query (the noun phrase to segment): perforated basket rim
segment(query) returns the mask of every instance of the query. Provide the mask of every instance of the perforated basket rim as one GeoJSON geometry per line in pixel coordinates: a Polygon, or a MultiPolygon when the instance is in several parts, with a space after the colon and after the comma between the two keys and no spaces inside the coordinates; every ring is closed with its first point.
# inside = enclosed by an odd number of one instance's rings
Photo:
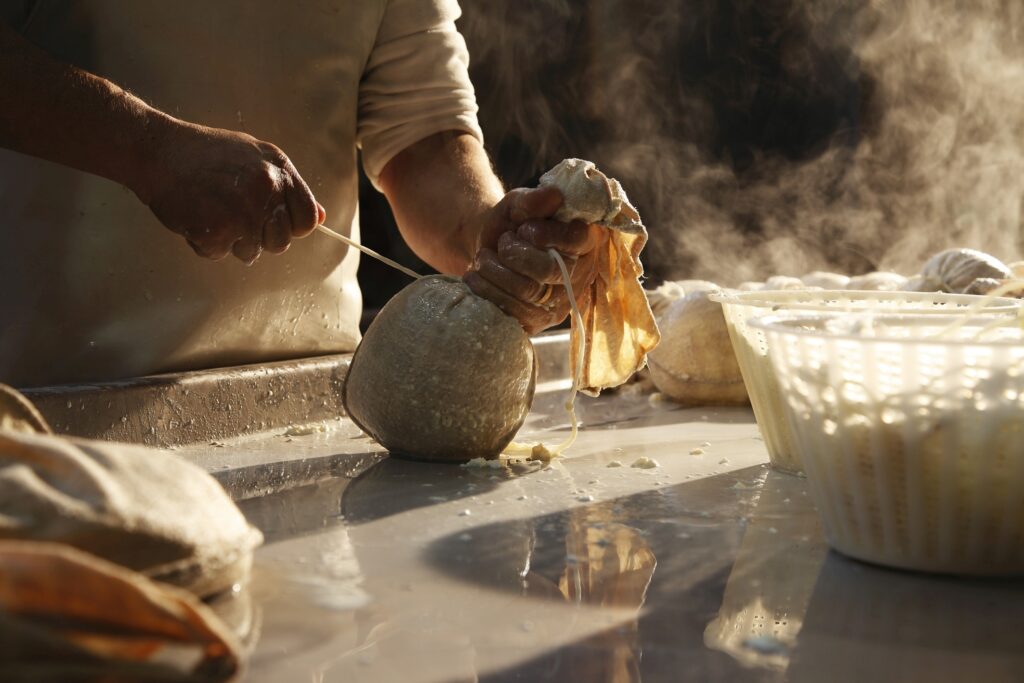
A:
{"type": "MultiPolygon", "coordinates": [[[[774,314],[756,317],[746,320],[748,325],[762,331],[797,337],[813,337],[829,340],[853,341],[862,344],[888,344],[948,346],[955,347],[965,346],[978,347],[1024,347],[1024,320],[1021,320],[1021,337],[1017,340],[986,340],[894,337],[885,335],[868,337],[850,333],[839,333],[821,329],[811,329],[795,327],[799,324],[820,323],[852,315],[844,312],[816,315],[793,312],[788,314],[774,314]]],[[[962,327],[979,326],[998,320],[1013,319],[1007,315],[992,315],[985,317],[978,316],[967,318],[955,315],[877,315],[872,318],[880,322],[892,324],[893,321],[905,321],[931,325],[946,319],[949,325],[960,322],[962,327]]]]}
{"type": "MultiPolygon", "coordinates": [[[[936,292],[918,292],[863,290],[844,290],[827,289],[823,290],[767,290],[742,292],[719,290],[710,294],[708,299],[724,305],[758,308],[768,308],[783,304],[787,310],[800,310],[822,312],[841,310],[841,306],[790,300],[795,299],[840,297],[881,303],[880,310],[885,310],[884,303],[910,302],[959,303],[968,305],[980,304],[988,300],[987,304],[978,306],[978,312],[1016,310],[1024,304],[1021,300],[1005,297],[990,297],[979,295],[936,292]]],[[[912,313],[922,315],[949,314],[949,309],[938,308],[933,311],[923,309],[912,313]]]]}

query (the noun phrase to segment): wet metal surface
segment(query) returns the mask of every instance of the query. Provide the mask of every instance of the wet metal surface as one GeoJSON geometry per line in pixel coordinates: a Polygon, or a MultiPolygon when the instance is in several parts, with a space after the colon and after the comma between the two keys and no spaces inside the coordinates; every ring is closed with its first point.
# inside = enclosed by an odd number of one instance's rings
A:
{"type": "MultiPolygon", "coordinates": [[[[345,414],[340,392],[353,354],[340,354],[267,363],[151,376],[101,383],[23,389],[58,434],[104,440],[138,443],[161,447],[202,446],[225,440],[259,437],[271,433],[336,420],[345,414]]],[[[553,331],[531,338],[537,352],[539,391],[568,376],[568,331],[553,331]]]]}
{"type": "MultiPolygon", "coordinates": [[[[333,450],[364,451],[371,460],[359,470],[330,476],[241,502],[244,511],[267,535],[267,545],[258,552],[250,595],[258,626],[246,681],[611,681],[1018,681],[1024,664],[1024,583],[1006,581],[984,582],[922,576],[867,566],[828,552],[803,480],[766,469],[766,454],[748,409],[692,410],[627,394],[580,401],[586,428],[574,449],[549,467],[467,468],[385,459],[371,443],[338,425],[325,433],[275,438],[261,451],[267,463],[279,452],[305,453],[297,460],[328,458],[333,450]],[[650,470],[630,467],[640,457],[654,458],[660,465],[650,470]]],[[[525,430],[550,442],[561,440],[566,426],[559,395],[542,396],[525,430]]]]}
{"type": "Polygon", "coordinates": [[[387,457],[387,453],[349,421],[342,418],[333,418],[318,424],[269,430],[256,435],[188,445],[173,449],[174,453],[204,468],[216,478],[234,500],[239,501],[307,485],[326,479],[353,479],[387,457]]]}
{"type": "Polygon", "coordinates": [[[48,387],[24,390],[57,433],[80,437],[170,447],[230,438],[301,424],[333,419],[343,414],[340,391],[352,354],[341,354],[273,363],[151,376],[115,382],[48,387]]]}

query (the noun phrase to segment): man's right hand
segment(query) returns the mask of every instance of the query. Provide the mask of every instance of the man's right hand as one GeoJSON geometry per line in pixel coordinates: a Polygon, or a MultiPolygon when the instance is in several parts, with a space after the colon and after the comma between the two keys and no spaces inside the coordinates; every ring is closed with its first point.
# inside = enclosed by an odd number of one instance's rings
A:
{"type": "Polygon", "coordinates": [[[217,260],[231,254],[247,264],[253,263],[264,250],[279,254],[288,248],[292,239],[309,235],[325,218],[325,213],[290,160],[278,147],[243,133],[200,126],[172,119],[154,125],[156,153],[147,172],[140,174],[133,189],[167,228],[183,237],[199,256],[217,260]]]}
{"type": "Polygon", "coordinates": [[[294,237],[307,236],[326,215],[286,155],[273,145],[241,133],[195,125],[165,115],[110,81],[54,59],[0,20],[0,146],[116,181],[132,189],[166,227],[183,236],[199,255],[218,260],[231,253],[246,263],[253,263],[263,250],[283,252],[294,237]]]}

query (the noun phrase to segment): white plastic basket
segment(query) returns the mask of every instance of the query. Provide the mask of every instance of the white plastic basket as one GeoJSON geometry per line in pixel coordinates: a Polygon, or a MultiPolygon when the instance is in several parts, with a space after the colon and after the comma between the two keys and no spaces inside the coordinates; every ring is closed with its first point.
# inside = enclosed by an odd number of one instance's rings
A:
{"type": "Polygon", "coordinates": [[[847,555],[889,566],[957,574],[1000,575],[1024,573],[1024,331],[1019,320],[993,314],[965,320],[964,316],[877,316],[853,314],[808,316],[789,314],[752,319],[748,325],[764,332],[793,437],[792,444],[802,463],[830,545],[847,555]]]}
{"type": "Polygon", "coordinates": [[[957,311],[968,311],[973,305],[985,310],[1011,313],[1018,310],[1021,302],[1007,298],[991,298],[969,295],[936,293],[828,290],[789,291],[719,292],[711,295],[711,299],[721,303],[732,343],[752,406],[773,468],[800,475],[804,470],[791,445],[792,438],[784,418],[777,384],[767,354],[767,345],[763,331],[746,325],[748,319],[773,312],[790,311],[816,312],[869,310],[882,313],[947,314],[957,311]]]}

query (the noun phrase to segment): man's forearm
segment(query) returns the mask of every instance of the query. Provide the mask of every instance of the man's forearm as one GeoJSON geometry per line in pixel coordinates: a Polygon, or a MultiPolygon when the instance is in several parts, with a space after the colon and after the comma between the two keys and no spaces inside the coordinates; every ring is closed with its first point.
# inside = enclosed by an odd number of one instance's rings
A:
{"type": "Polygon", "coordinates": [[[7,25],[0,21],[0,146],[102,176],[136,189],[145,181],[146,157],[151,155],[159,126],[170,119],[112,83],[75,67],[59,62],[26,40],[7,25]]]}
{"type": "Polygon", "coordinates": [[[483,147],[475,137],[464,133],[451,131],[431,136],[411,146],[397,155],[385,166],[380,179],[381,185],[391,205],[403,237],[414,251],[430,265],[442,272],[460,275],[469,267],[479,247],[481,229],[487,223],[483,218],[503,197],[504,189],[493,171],[483,147]]]}

